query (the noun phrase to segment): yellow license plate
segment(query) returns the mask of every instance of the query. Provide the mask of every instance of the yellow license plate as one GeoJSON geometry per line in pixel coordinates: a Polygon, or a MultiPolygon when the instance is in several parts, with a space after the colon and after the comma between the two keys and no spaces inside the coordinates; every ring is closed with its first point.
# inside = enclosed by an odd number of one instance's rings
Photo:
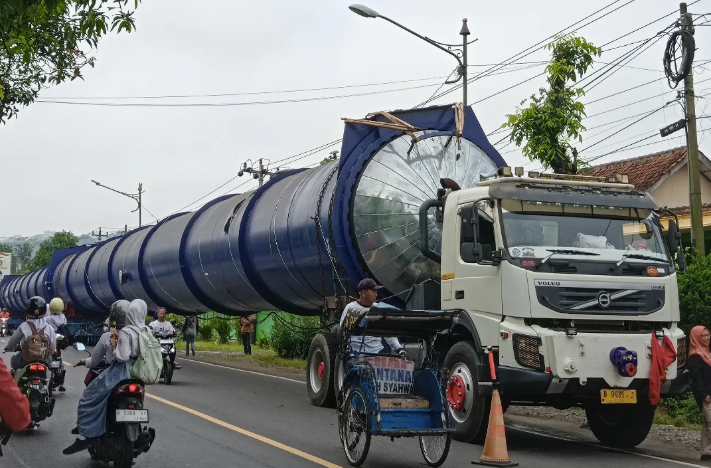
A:
{"type": "Polygon", "coordinates": [[[601,403],[606,404],[637,404],[637,397],[636,390],[620,390],[604,389],[600,391],[601,393],[601,403]]]}

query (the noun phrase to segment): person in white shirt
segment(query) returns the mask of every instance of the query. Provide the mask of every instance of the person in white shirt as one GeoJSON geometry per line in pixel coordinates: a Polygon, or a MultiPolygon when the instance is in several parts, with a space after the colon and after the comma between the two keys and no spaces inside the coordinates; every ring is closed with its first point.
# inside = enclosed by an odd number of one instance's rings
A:
{"type": "Polygon", "coordinates": [[[45,316],[48,324],[53,328],[55,332],[61,333],[67,327],[67,320],[65,314],[63,313],[64,309],[64,303],[61,298],[55,297],[50,302],[47,308],[47,312],[45,316]]]}
{"type": "MultiPolygon", "coordinates": [[[[24,343],[32,334],[31,323],[37,331],[43,333],[49,343],[50,348],[49,355],[56,347],[56,335],[52,327],[49,326],[45,318],[46,308],[46,303],[44,299],[38,296],[33,296],[28,302],[26,309],[26,314],[27,320],[20,325],[7,343],[5,350],[13,352],[19,343],[20,348],[24,343]]],[[[19,352],[11,358],[11,366],[13,370],[21,369],[25,364],[19,352]]],[[[17,382],[21,376],[19,371],[15,376],[17,382]]]]}
{"type": "MultiPolygon", "coordinates": [[[[361,281],[357,287],[359,295],[359,299],[348,304],[344,309],[339,324],[342,327],[344,320],[350,311],[358,309],[369,310],[371,306],[382,307],[391,307],[386,304],[377,303],[377,290],[382,289],[373,279],[367,278],[361,281]]],[[[380,337],[368,336],[353,336],[350,338],[351,342],[351,348],[355,353],[380,354],[385,349],[383,345],[380,337]]],[[[390,347],[392,352],[405,356],[405,350],[396,337],[386,337],[385,340],[390,347]]]]}
{"type": "MultiPolygon", "coordinates": [[[[178,333],[177,332],[171,323],[165,320],[167,312],[166,307],[159,307],[157,315],[157,320],[150,322],[149,326],[153,331],[154,334],[160,334],[166,336],[170,336],[178,333]]],[[[179,364],[175,363],[175,354],[171,354],[169,358],[175,369],[180,369],[181,367],[179,364]]]]}

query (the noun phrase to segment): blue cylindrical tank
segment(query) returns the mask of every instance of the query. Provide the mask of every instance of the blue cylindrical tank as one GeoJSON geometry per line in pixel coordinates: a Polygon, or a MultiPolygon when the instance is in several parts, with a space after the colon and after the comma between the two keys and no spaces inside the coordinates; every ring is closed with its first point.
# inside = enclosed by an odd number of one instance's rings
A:
{"type": "MultiPolygon", "coordinates": [[[[391,124],[390,114],[412,125],[389,128],[353,120],[346,123],[339,161],[307,169],[277,171],[260,189],[243,194],[223,196],[204,205],[195,213],[177,213],[152,226],[145,226],[71,255],[51,268],[51,274],[37,271],[10,282],[6,286],[19,292],[0,295],[0,300],[13,304],[26,302],[50,277],[55,295],[71,301],[78,311],[103,315],[114,300],[142,298],[153,311],[160,305],[179,313],[214,311],[239,315],[277,308],[294,314],[318,314],[326,296],[354,293],[353,285],[368,276],[384,286],[380,299],[401,305],[415,284],[440,280],[439,265],[419,252],[418,211],[424,201],[438,197],[443,177],[452,179],[463,188],[473,187],[483,174],[489,174],[505,163],[487,139],[470,107],[461,115],[451,105],[371,115],[368,120],[391,124]]],[[[440,250],[440,224],[431,216],[429,226],[432,250],[440,250]]]]}

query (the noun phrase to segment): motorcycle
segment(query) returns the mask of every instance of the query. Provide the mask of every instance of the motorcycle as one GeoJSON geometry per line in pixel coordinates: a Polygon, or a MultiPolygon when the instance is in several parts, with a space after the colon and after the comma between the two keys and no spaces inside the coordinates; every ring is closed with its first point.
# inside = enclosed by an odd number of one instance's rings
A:
{"type": "Polygon", "coordinates": [[[12,434],[12,431],[3,424],[3,421],[1,417],[0,420],[0,457],[4,456],[3,455],[2,446],[7,444],[12,434]]]}
{"type": "Polygon", "coordinates": [[[49,386],[48,368],[45,362],[39,361],[28,362],[21,370],[11,372],[14,376],[18,372],[22,372],[18,385],[22,394],[26,395],[30,404],[31,425],[26,429],[33,429],[39,426],[39,422],[44,420],[52,415],[55,404],[55,400],[51,395],[51,390],[49,386]]]}
{"type": "MultiPolygon", "coordinates": [[[[106,420],[106,430],[105,434],[94,440],[88,450],[92,460],[114,463],[114,468],[130,468],[133,463],[133,459],[142,453],[147,453],[155,439],[155,430],[147,426],[141,427],[141,423],[149,423],[149,411],[143,408],[145,389],[142,381],[135,379],[127,379],[120,382],[112,391],[107,404],[106,420]]],[[[85,382],[86,387],[110,365],[105,364],[88,370],[85,382]]],[[[74,343],[74,348],[81,352],[86,350],[82,343],[74,343]]]]}
{"type": "Polygon", "coordinates": [[[65,339],[64,335],[58,334],[56,335],[57,347],[52,354],[50,362],[51,378],[51,383],[50,388],[51,392],[56,390],[63,392],[66,390],[63,385],[65,380],[66,370],[61,369],[62,357],[61,349],[63,349],[60,343],[64,343],[65,339]]]}
{"type": "Polygon", "coordinates": [[[8,335],[9,335],[9,331],[8,318],[0,318],[0,336],[4,337],[8,335]]]}
{"type": "Polygon", "coordinates": [[[159,342],[162,349],[163,365],[160,378],[163,378],[165,385],[170,385],[172,381],[174,370],[174,366],[172,363],[176,357],[175,339],[177,335],[175,333],[169,334],[164,334],[157,331],[154,335],[159,342]]]}

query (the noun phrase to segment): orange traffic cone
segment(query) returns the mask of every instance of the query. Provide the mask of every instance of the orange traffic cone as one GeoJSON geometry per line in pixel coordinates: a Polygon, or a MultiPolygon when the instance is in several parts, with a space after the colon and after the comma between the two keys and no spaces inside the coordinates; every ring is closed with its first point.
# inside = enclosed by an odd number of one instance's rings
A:
{"type": "Polygon", "coordinates": [[[482,454],[479,462],[473,461],[470,463],[478,465],[501,467],[509,467],[518,466],[518,463],[512,462],[508,456],[502,405],[498,389],[496,388],[497,384],[493,355],[490,349],[488,350],[491,374],[494,384],[487,434],[482,454]]]}

